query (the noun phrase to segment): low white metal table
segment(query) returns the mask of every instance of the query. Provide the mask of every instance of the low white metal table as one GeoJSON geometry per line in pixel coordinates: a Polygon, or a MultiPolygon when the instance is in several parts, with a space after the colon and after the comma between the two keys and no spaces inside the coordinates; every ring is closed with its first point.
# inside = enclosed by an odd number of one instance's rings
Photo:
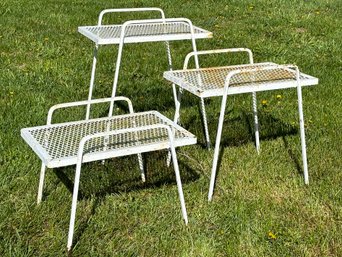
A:
{"type": "MultiPolygon", "coordinates": [[[[211,178],[208,199],[211,200],[214,188],[222,130],[227,97],[229,95],[248,93],[253,93],[253,106],[255,126],[255,133],[257,150],[259,150],[259,139],[258,122],[256,108],[256,92],[263,91],[292,88],[296,88],[298,95],[298,105],[302,152],[305,184],[308,184],[308,174],[304,127],[304,121],[302,107],[302,97],[301,88],[304,86],[309,86],[318,84],[318,79],[300,72],[296,66],[292,65],[280,65],[270,62],[253,64],[252,52],[248,49],[221,49],[219,50],[199,51],[196,53],[190,53],[186,58],[183,70],[168,71],[164,72],[164,78],[179,86],[180,89],[185,90],[199,97],[205,98],[208,97],[222,97],[221,109],[218,126],[213,160],[211,178]],[[190,57],[203,54],[207,54],[229,52],[238,52],[240,51],[249,52],[250,64],[231,66],[194,69],[186,69],[190,57]]],[[[180,96],[176,105],[175,120],[178,121],[181,102],[180,103],[180,96]]]]}
{"type": "Polygon", "coordinates": [[[20,131],[23,138],[42,161],[39,185],[38,191],[37,202],[40,203],[42,199],[44,181],[46,168],[54,168],[67,166],[76,164],[76,168],[71,210],[67,248],[69,252],[72,248],[78,193],[82,163],[135,154],[138,155],[139,166],[143,181],[145,180],[145,176],[141,153],[163,149],[167,149],[171,152],[181,206],[183,218],[187,225],[188,221],[178,164],[175,147],[196,144],[196,137],[161,114],[156,111],[134,113],[131,101],[125,97],[116,97],[91,100],[89,104],[95,104],[108,103],[114,101],[123,101],[128,103],[129,114],[70,122],[52,124],[52,117],[55,110],[83,106],[87,105],[90,101],[85,101],[65,103],[56,105],[50,108],[47,119],[47,124],[43,126],[24,128],[20,131]]]}

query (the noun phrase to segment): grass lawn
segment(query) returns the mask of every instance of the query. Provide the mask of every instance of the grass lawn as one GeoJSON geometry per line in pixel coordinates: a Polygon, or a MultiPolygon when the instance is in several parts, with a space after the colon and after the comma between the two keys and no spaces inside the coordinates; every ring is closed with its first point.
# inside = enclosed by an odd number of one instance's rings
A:
{"type": "MultiPolygon", "coordinates": [[[[261,154],[256,154],[252,129],[251,95],[229,97],[223,137],[222,157],[213,202],[207,203],[207,197],[213,152],[205,149],[197,98],[185,93],[181,113],[182,125],[198,136],[199,145],[178,149],[178,154],[190,225],[185,226],[182,219],[173,169],[165,166],[166,152],[145,154],[147,165],[147,182],[142,184],[135,156],[109,160],[103,165],[99,162],[83,165],[74,239],[73,256],[342,256],[342,158],[342,104],[341,0],[292,0],[221,1],[203,0],[144,1],[103,0],[35,1],[2,0],[0,4],[0,68],[0,256],[65,256],[75,166],[47,171],[43,204],[36,205],[40,165],[39,159],[20,137],[20,128],[45,124],[48,108],[58,103],[87,99],[94,44],[77,32],[77,27],[83,25],[95,25],[100,11],[107,8],[160,6],[168,17],[187,17],[197,25],[213,32],[214,38],[197,41],[199,50],[246,46],[254,51],[255,62],[270,61],[283,64],[297,64],[301,71],[319,78],[319,85],[303,89],[310,185],[304,186],[301,159],[296,90],[266,92],[257,94],[261,128],[261,154]]],[[[168,68],[164,43],[145,43],[125,46],[117,94],[131,97],[136,111],[155,109],[173,118],[174,108],[171,85],[162,78],[162,72],[168,68]]],[[[107,97],[110,93],[117,50],[116,46],[100,47],[95,97],[107,97]]],[[[171,42],[175,68],[181,68],[184,57],[191,49],[190,41],[171,42]]],[[[203,60],[203,64],[211,66],[241,62],[244,56],[223,55],[203,60]]],[[[206,101],[211,131],[216,131],[220,99],[206,101]]],[[[84,108],[71,112],[60,112],[55,122],[84,117],[84,108]]],[[[107,22],[121,22],[138,16],[122,15],[107,18],[107,22]]],[[[94,116],[105,113],[107,106],[94,109],[94,116]]]]}

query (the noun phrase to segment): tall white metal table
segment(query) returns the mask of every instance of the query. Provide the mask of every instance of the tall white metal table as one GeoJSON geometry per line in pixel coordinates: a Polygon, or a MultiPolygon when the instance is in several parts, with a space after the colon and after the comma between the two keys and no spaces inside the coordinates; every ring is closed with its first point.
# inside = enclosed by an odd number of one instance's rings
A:
{"type": "MultiPolygon", "coordinates": [[[[89,90],[88,101],[91,101],[94,88],[95,75],[97,59],[97,54],[99,45],[118,44],[118,53],[116,63],[111,97],[115,97],[120,69],[124,43],[163,42],[165,42],[166,46],[169,70],[172,70],[172,62],[169,41],[182,40],[192,40],[193,51],[197,53],[196,39],[212,38],[212,33],[199,27],[194,26],[190,20],[185,18],[165,18],[165,14],[163,10],[159,8],[125,8],[121,9],[108,9],[104,10],[100,13],[97,26],[81,26],[77,30],[96,44],[95,45],[89,90]],[[114,25],[102,25],[103,16],[108,13],[118,13],[122,12],[156,12],[160,13],[161,19],[131,20],[127,21],[122,24],[114,25]]],[[[201,109],[206,130],[206,139],[209,146],[209,137],[205,107],[203,98],[201,98],[201,109]]],[[[90,104],[87,104],[86,119],[89,119],[90,111],[90,104]]],[[[109,111],[109,116],[112,116],[113,105],[112,101],[109,111]]],[[[199,68],[198,60],[196,55],[195,59],[196,63],[196,68],[199,68]]],[[[173,93],[176,97],[176,88],[173,84],[173,93]]],[[[174,97],[176,106],[176,98],[174,97]]]]}
{"type": "MultiPolygon", "coordinates": [[[[256,92],[292,88],[296,88],[298,96],[298,106],[302,153],[304,176],[305,183],[309,184],[304,127],[304,121],[302,103],[302,92],[301,90],[303,86],[309,86],[318,84],[318,79],[300,72],[297,66],[291,65],[280,65],[270,62],[253,64],[252,52],[248,49],[222,49],[220,50],[199,51],[195,53],[190,53],[185,60],[184,69],[164,72],[164,78],[179,86],[180,88],[190,92],[195,95],[202,98],[211,97],[222,97],[221,107],[216,138],[212,168],[208,199],[212,200],[217,168],[219,151],[226,105],[228,95],[247,93],[251,93],[255,96],[256,92]],[[220,67],[216,67],[196,69],[186,69],[190,57],[196,55],[229,52],[238,52],[240,51],[249,52],[250,64],[220,67]]],[[[259,138],[258,121],[256,107],[256,101],[253,101],[253,107],[255,126],[256,146],[259,151],[259,138]]],[[[175,120],[178,120],[180,107],[180,96],[176,107],[175,120]]]]}

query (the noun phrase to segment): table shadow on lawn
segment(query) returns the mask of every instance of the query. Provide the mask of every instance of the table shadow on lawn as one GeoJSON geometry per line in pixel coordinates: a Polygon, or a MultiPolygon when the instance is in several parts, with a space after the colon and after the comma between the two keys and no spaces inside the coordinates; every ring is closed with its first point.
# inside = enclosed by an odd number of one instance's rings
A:
{"type": "MultiPolygon", "coordinates": [[[[255,144],[254,123],[254,118],[252,113],[242,111],[238,116],[232,117],[227,117],[233,115],[233,109],[225,112],[225,117],[223,125],[221,140],[221,147],[237,147],[252,142],[255,144]]],[[[259,112],[258,114],[260,141],[265,140],[272,140],[280,137],[284,138],[286,136],[299,134],[298,126],[292,125],[284,122],[280,119],[273,116],[271,113],[259,112]]],[[[199,113],[197,116],[193,116],[182,124],[182,126],[197,136],[199,144],[204,148],[206,147],[203,122],[199,109],[199,113]]],[[[214,148],[218,124],[219,113],[213,114],[207,113],[208,127],[212,148],[214,148]]]]}
{"type": "MultiPolygon", "coordinates": [[[[146,189],[151,188],[161,187],[165,185],[176,185],[175,174],[172,163],[168,168],[166,163],[167,151],[160,151],[156,152],[143,153],[146,182],[142,182],[139,168],[137,155],[120,157],[106,160],[103,165],[101,161],[83,164],[81,173],[79,195],[78,200],[87,199],[93,196],[102,198],[109,194],[117,194],[146,189]]],[[[54,169],[55,174],[71,193],[73,192],[75,170],[75,166],[70,167],[54,169]]],[[[197,180],[200,175],[184,162],[178,160],[182,183],[185,184],[197,180]]]]}
{"type": "MultiPolygon", "coordinates": [[[[157,188],[165,186],[176,186],[176,181],[172,162],[169,168],[166,164],[167,151],[158,151],[143,154],[145,172],[146,176],[146,182],[142,182],[138,162],[137,155],[128,156],[111,159],[106,160],[103,165],[101,161],[83,164],[81,174],[78,201],[85,199],[93,199],[89,214],[75,232],[74,241],[74,246],[78,241],[87,227],[88,221],[95,213],[97,208],[104,200],[107,195],[114,194],[119,194],[151,188],[157,188]]],[[[54,173],[70,192],[72,195],[74,183],[75,166],[70,167],[54,169],[54,173]]],[[[199,179],[200,175],[184,162],[178,160],[183,185],[199,179]]]]}
{"type": "MultiPolygon", "coordinates": [[[[251,142],[255,143],[254,117],[252,113],[242,111],[239,116],[231,118],[227,117],[234,111],[229,109],[226,113],[223,125],[219,155],[218,166],[220,167],[224,150],[230,147],[237,147],[251,142]]],[[[281,137],[284,142],[284,146],[290,157],[294,163],[299,174],[302,174],[302,170],[299,158],[290,147],[286,137],[292,135],[299,135],[299,131],[298,127],[284,122],[280,119],[273,116],[272,114],[260,111],[258,114],[259,128],[259,137],[260,141],[271,140],[281,137]]],[[[203,122],[200,112],[198,116],[192,116],[183,126],[198,137],[198,143],[204,148],[206,148],[203,122]]],[[[211,148],[215,149],[215,142],[218,124],[218,114],[216,115],[212,115],[208,122],[208,126],[211,143],[211,148]]],[[[217,174],[219,171],[219,167],[218,169],[217,174]]]]}

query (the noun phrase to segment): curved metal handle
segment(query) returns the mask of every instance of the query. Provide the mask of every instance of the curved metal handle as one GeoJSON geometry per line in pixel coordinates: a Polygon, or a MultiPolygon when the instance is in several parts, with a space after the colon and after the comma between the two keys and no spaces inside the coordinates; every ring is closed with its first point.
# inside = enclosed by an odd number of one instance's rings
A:
{"type": "Polygon", "coordinates": [[[129,98],[121,96],[116,96],[118,97],[110,98],[106,98],[96,99],[89,101],[88,100],[82,101],[72,102],[57,104],[51,107],[50,108],[48,112],[47,123],[47,125],[51,125],[52,117],[53,113],[58,109],[73,107],[85,105],[89,104],[93,104],[109,102],[116,101],[126,101],[128,105],[129,111],[130,113],[134,113],[133,106],[131,101],[129,98]]]}
{"type": "Polygon", "coordinates": [[[142,12],[153,11],[157,11],[161,13],[161,18],[164,19],[165,19],[165,15],[163,10],[159,8],[151,7],[147,7],[149,8],[126,8],[110,9],[106,9],[100,12],[100,14],[98,20],[98,24],[99,26],[102,25],[102,20],[104,15],[108,13],[128,12],[142,12]]]}
{"type": "Polygon", "coordinates": [[[229,49],[225,49],[207,50],[190,52],[185,58],[184,63],[183,69],[187,69],[189,60],[193,56],[195,56],[196,59],[196,56],[201,55],[216,54],[220,53],[237,52],[247,52],[249,56],[249,60],[250,64],[253,64],[253,55],[251,50],[247,48],[227,48],[229,49]]]}

